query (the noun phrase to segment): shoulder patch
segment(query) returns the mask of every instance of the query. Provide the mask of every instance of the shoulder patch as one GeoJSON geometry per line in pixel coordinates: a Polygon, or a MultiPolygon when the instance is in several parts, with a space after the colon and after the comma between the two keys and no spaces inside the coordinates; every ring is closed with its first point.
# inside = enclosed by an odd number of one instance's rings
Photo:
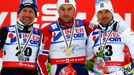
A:
{"type": "Polygon", "coordinates": [[[58,28],[56,23],[52,24],[51,26],[53,30],[58,28]]]}
{"type": "Polygon", "coordinates": [[[13,27],[8,27],[8,30],[11,31],[15,31],[15,27],[11,26],[13,27]]]}

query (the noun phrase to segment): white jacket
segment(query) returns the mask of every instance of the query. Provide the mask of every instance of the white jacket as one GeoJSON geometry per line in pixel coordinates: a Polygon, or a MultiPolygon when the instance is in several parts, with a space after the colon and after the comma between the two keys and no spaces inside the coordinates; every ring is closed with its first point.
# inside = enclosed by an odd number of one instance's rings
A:
{"type": "Polygon", "coordinates": [[[102,27],[99,23],[99,27],[91,32],[91,33],[88,39],[87,52],[88,50],[88,58],[90,59],[94,52],[99,52],[99,51],[101,44],[103,48],[104,44],[104,43],[107,38],[107,37],[109,34],[111,29],[113,28],[113,29],[110,35],[106,44],[106,49],[105,47],[104,54],[105,58],[104,59],[108,67],[109,72],[113,72],[121,69],[125,64],[125,59],[124,57],[125,55],[123,51],[124,50],[124,46],[127,45],[129,49],[131,55],[134,60],[134,45],[133,47],[134,39],[134,33],[130,31],[132,30],[123,22],[125,21],[117,21],[119,22],[112,20],[110,24],[106,29],[106,27],[102,27]],[[101,43],[100,40],[100,35],[101,37],[101,43]]]}

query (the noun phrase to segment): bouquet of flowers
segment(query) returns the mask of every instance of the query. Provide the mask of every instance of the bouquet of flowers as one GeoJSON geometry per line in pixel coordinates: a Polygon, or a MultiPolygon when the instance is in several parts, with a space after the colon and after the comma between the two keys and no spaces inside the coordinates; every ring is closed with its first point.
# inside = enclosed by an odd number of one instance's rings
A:
{"type": "Polygon", "coordinates": [[[104,56],[103,52],[104,54],[104,50],[100,50],[98,53],[93,56],[93,59],[89,60],[86,61],[86,69],[100,74],[108,73],[108,70],[104,61],[104,56]]]}

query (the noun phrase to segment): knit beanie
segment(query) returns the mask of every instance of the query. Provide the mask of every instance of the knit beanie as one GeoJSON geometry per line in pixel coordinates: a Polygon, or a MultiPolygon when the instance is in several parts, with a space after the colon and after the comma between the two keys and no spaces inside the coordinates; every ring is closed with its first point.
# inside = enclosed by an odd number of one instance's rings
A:
{"type": "Polygon", "coordinates": [[[29,7],[33,9],[35,13],[36,17],[37,15],[37,4],[35,0],[21,0],[20,3],[19,10],[18,11],[18,15],[22,9],[26,7],[29,7]]]}
{"type": "Polygon", "coordinates": [[[98,11],[105,9],[108,9],[113,15],[114,11],[112,4],[110,0],[96,0],[96,13],[97,15],[98,11]]]}
{"type": "Polygon", "coordinates": [[[59,9],[59,7],[63,4],[71,4],[74,8],[76,11],[76,5],[75,0],[58,0],[57,3],[57,9],[59,9]]]}

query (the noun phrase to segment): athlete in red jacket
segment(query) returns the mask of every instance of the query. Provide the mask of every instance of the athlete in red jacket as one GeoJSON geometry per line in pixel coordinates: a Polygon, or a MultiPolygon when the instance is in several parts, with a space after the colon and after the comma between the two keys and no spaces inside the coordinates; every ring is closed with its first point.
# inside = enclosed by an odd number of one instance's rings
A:
{"type": "Polygon", "coordinates": [[[38,62],[38,68],[41,75],[46,75],[48,74],[46,66],[44,63],[47,62],[48,58],[52,66],[51,65],[51,69],[50,74],[53,75],[61,75],[59,74],[66,75],[64,74],[69,75],[88,75],[88,71],[85,69],[86,51],[86,44],[87,38],[91,31],[91,29],[89,26],[89,22],[85,21],[87,20],[82,20],[76,19],[73,17],[76,10],[75,0],[58,0],[57,4],[59,16],[58,20],[47,26],[42,30],[43,35],[42,36],[41,50],[39,52],[38,59],[37,64],[38,62]],[[68,70],[69,69],[71,70],[68,70]]]}

